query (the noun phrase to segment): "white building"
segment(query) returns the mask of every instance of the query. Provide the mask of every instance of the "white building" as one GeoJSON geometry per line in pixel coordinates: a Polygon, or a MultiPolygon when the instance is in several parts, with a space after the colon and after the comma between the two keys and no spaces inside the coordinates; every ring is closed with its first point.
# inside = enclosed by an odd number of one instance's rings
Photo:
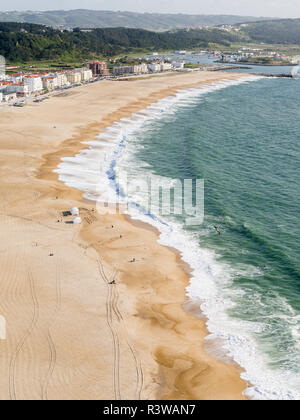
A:
{"type": "Polygon", "coordinates": [[[57,88],[58,86],[58,80],[56,76],[50,76],[46,77],[43,77],[42,80],[43,85],[43,89],[53,90],[57,88]]]}
{"type": "Polygon", "coordinates": [[[171,63],[174,68],[178,69],[182,69],[184,68],[184,64],[186,63],[182,62],[177,62],[175,61],[171,63]]]}
{"type": "Polygon", "coordinates": [[[28,96],[29,94],[29,86],[22,83],[13,83],[15,84],[8,85],[6,89],[6,91],[8,94],[15,93],[19,96],[28,96]]]}
{"type": "Polygon", "coordinates": [[[148,64],[148,70],[153,73],[158,72],[162,71],[161,70],[161,65],[156,63],[151,63],[153,64],[148,64]]]}
{"type": "Polygon", "coordinates": [[[173,69],[173,67],[171,63],[160,63],[161,71],[168,71],[173,69]]]}
{"type": "Polygon", "coordinates": [[[23,81],[23,77],[24,77],[23,73],[16,73],[11,75],[10,76],[10,80],[14,83],[21,83],[23,81]]]}
{"type": "Polygon", "coordinates": [[[85,68],[83,68],[79,70],[81,73],[81,80],[85,82],[89,82],[93,77],[93,75],[92,70],[85,68]]]}
{"type": "Polygon", "coordinates": [[[55,75],[57,79],[57,84],[59,88],[66,86],[69,83],[67,77],[65,73],[55,73],[55,75]]]}
{"type": "Polygon", "coordinates": [[[35,75],[31,76],[30,77],[29,75],[24,77],[24,84],[28,86],[29,92],[38,92],[43,90],[43,85],[41,77],[35,75]]]}
{"type": "Polygon", "coordinates": [[[141,64],[139,65],[135,65],[133,69],[133,73],[139,74],[141,73],[145,74],[143,73],[148,73],[148,68],[146,64],[141,64]]]}
{"type": "Polygon", "coordinates": [[[292,59],[292,64],[300,64],[300,56],[298,55],[299,56],[294,56],[292,59]]]}
{"type": "Polygon", "coordinates": [[[72,84],[76,84],[81,83],[82,77],[80,72],[76,71],[72,72],[70,72],[66,73],[66,75],[68,82],[72,84]]]}

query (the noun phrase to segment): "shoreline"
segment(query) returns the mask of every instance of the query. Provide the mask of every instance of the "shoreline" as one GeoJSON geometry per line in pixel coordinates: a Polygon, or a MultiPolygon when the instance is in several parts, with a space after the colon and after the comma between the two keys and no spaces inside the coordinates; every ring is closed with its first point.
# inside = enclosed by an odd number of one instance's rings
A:
{"type": "MultiPolygon", "coordinates": [[[[129,222],[123,215],[115,216],[107,215],[101,218],[93,210],[93,205],[82,199],[82,192],[66,186],[57,180],[58,175],[52,172],[57,166],[63,156],[72,156],[86,148],[82,141],[93,140],[97,135],[114,122],[131,115],[161,98],[172,95],[176,91],[223,79],[235,79],[244,75],[229,75],[225,73],[192,83],[186,82],[182,87],[173,82],[176,86],[161,90],[153,89],[152,94],[120,107],[105,115],[100,124],[96,121],[83,126],[77,126],[77,133],[66,140],[61,141],[54,147],[58,150],[42,154],[35,176],[45,187],[41,195],[43,202],[54,207],[66,208],[75,204],[82,208],[84,222],[82,226],[74,228],[76,238],[75,242],[94,263],[102,274],[110,302],[105,301],[112,316],[108,322],[107,343],[110,336],[119,343],[119,349],[113,349],[114,356],[122,356],[118,363],[119,368],[128,363],[124,371],[119,369],[117,373],[114,366],[114,390],[111,396],[102,395],[103,399],[125,397],[124,383],[126,377],[136,378],[136,386],[135,397],[150,399],[246,399],[242,394],[247,385],[239,376],[240,371],[237,366],[231,366],[216,360],[205,352],[200,344],[208,334],[204,321],[199,320],[184,311],[185,288],[189,283],[186,264],[175,251],[157,243],[158,234],[135,222],[129,222]],[[111,292],[106,280],[117,276],[117,287],[111,292]],[[131,254],[130,245],[137,256],[137,264],[128,263],[131,254]],[[116,237],[115,232],[122,234],[122,238],[126,238],[126,245],[121,245],[124,240],[116,237]],[[147,262],[152,255],[157,264],[147,262]],[[162,263],[166,265],[163,274],[160,269],[162,263]],[[132,354],[139,363],[132,363],[132,354]],[[146,279],[141,285],[140,277],[146,279]],[[161,284],[162,275],[164,279],[163,288],[161,284]]],[[[110,381],[110,375],[108,371],[104,381],[110,381]]],[[[144,80],[136,83],[150,83],[144,80]]],[[[121,82],[130,84],[135,82],[121,82]]],[[[185,75],[185,79],[191,78],[185,75]]]]}

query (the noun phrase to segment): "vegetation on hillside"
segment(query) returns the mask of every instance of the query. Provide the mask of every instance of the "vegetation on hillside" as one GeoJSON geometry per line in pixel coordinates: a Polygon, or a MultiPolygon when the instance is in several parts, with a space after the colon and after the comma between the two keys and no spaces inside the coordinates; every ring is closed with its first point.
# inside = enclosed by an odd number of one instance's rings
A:
{"type": "Polygon", "coordinates": [[[73,32],[56,30],[42,25],[14,23],[0,23],[0,54],[6,57],[10,62],[21,62],[33,60],[61,59],[72,60],[97,56],[110,57],[135,51],[148,50],[146,51],[180,49],[205,48],[211,42],[227,45],[238,38],[234,35],[216,29],[192,31],[185,30],[170,32],[158,33],[140,29],[118,28],[95,29],[90,32],[83,32],[77,28],[73,32]]]}
{"type": "Polygon", "coordinates": [[[280,20],[260,22],[250,23],[239,26],[240,30],[243,34],[247,36],[253,41],[257,42],[261,42],[269,44],[291,44],[300,45],[300,19],[283,19],[285,20],[280,20]]]}
{"type": "Polygon", "coordinates": [[[99,28],[86,31],[76,28],[72,31],[54,29],[48,26],[25,23],[0,23],[0,53],[10,62],[14,63],[49,60],[72,62],[99,57],[104,57],[108,58],[122,55],[143,53],[153,51],[187,50],[220,47],[226,47],[263,42],[270,45],[281,44],[286,46],[290,44],[300,45],[300,19],[284,20],[251,23],[239,25],[230,30],[222,30],[218,28],[194,29],[179,29],[166,32],[155,32],[142,29],[122,28],[99,28]]]}

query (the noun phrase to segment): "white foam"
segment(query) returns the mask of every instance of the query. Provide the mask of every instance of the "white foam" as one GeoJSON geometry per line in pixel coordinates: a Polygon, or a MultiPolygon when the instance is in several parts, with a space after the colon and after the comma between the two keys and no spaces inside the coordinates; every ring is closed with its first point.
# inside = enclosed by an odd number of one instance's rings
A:
{"type": "MultiPolygon", "coordinates": [[[[300,399],[300,383],[296,380],[294,374],[287,372],[277,372],[268,368],[265,355],[259,352],[253,334],[260,332],[264,328],[262,324],[238,320],[230,317],[226,314],[228,309],[233,306],[232,297],[233,290],[228,291],[232,278],[232,273],[229,267],[217,261],[216,255],[211,251],[200,247],[196,238],[192,233],[186,232],[176,221],[165,223],[158,217],[150,216],[142,212],[140,208],[132,206],[129,211],[131,217],[152,224],[161,232],[159,242],[179,250],[184,261],[188,263],[193,270],[187,293],[190,299],[202,302],[201,309],[208,319],[207,324],[208,329],[211,334],[208,339],[217,339],[222,343],[223,351],[247,370],[241,374],[243,378],[253,384],[247,390],[246,394],[250,397],[256,399],[300,399]]],[[[62,163],[58,166],[59,179],[66,184],[84,191],[84,197],[91,199],[97,199],[100,194],[107,191],[111,194],[116,187],[115,180],[109,177],[110,172],[115,170],[120,173],[119,167],[126,163],[124,135],[134,143],[138,141],[133,135],[141,130],[147,130],[151,121],[163,118],[171,118],[178,108],[198,104],[203,96],[216,90],[257,80],[262,77],[250,77],[239,78],[234,81],[228,80],[181,91],[175,95],[161,100],[142,111],[138,111],[130,118],[124,118],[118,123],[114,124],[98,137],[99,141],[86,142],[90,147],[72,158],[64,158],[62,163]]],[[[139,201],[142,197],[132,196],[132,202],[139,201]]],[[[129,168],[138,175],[140,170],[133,167],[129,168]]],[[[299,330],[295,326],[293,334],[297,335],[299,330]]]]}

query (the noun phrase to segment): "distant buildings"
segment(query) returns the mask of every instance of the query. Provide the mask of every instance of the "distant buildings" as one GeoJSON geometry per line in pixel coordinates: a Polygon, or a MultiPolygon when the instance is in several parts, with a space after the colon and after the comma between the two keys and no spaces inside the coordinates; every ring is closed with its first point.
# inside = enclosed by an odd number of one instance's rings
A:
{"type": "Polygon", "coordinates": [[[114,76],[115,75],[130,74],[143,74],[148,73],[148,66],[145,64],[137,64],[139,65],[125,66],[115,67],[113,71],[114,76]]]}
{"type": "Polygon", "coordinates": [[[153,73],[160,72],[161,70],[161,64],[155,63],[151,63],[153,64],[148,64],[148,70],[153,73]]]}
{"type": "MultiPolygon", "coordinates": [[[[31,73],[24,73],[20,72],[9,75],[3,75],[0,78],[0,102],[5,101],[13,100],[17,97],[24,97],[32,95],[36,95],[74,85],[90,82],[93,78],[93,74],[92,69],[85,67],[72,70],[46,73],[39,72],[31,73]]],[[[105,63],[100,63],[100,71],[106,72],[107,67],[105,63]]]]}
{"type": "MultiPolygon", "coordinates": [[[[0,78],[0,102],[14,100],[18,97],[36,96],[59,89],[63,89],[72,86],[80,85],[82,83],[88,83],[96,78],[100,76],[108,76],[110,72],[105,62],[97,61],[89,61],[86,67],[69,70],[49,72],[38,72],[26,73],[20,72],[8,75],[3,74],[0,78]]],[[[156,73],[168,71],[181,71],[184,67],[184,63],[180,60],[172,62],[165,62],[157,59],[152,63],[148,57],[149,63],[143,63],[141,59],[139,64],[120,66],[113,69],[114,76],[127,75],[134,75],[152,73],[156,73]]]]}
{"type": "MultiPolygon", "coordinates": [[[[146,64],[144,63],[135,65],[127,66],[123,66],[115,67],[113,70],[113,74],[116,76],[130,74],[140,74],[155,73],[174,70],[174,65],[170,63],[166,62],[154,62],[152,63],[146,64]]],[[[180,68],[181,64],[176,67],[176,68],[180,68]]]]}
{"type": "Polygon", "coordinates": [[[164,63],[160,63],[160,71],[168,71],[173,69],[173,65],[170,63],[162,62],[164,63]]]}
{"type": "Polygon", "coordinates": [[[110,73],[108,68],[106,62],[94,61],[90,61],[88,64],[89,69],[92,71],[93,76],[109,76],[110,73]]]}
{"type": "Polygon", "coordinates": [[[300,64],[300,56],[298,55],[299,56],[294,56],[291,61],[293,65],[294,64],[300,64]]]}
{"type": "Polygon", "coordinates": [[[186,63],[182,62],[178,62],[174,61],[170,64],[172,64],[173,68],[178,69],[182,69],[184,68],[184,64],[186,63]]]}

